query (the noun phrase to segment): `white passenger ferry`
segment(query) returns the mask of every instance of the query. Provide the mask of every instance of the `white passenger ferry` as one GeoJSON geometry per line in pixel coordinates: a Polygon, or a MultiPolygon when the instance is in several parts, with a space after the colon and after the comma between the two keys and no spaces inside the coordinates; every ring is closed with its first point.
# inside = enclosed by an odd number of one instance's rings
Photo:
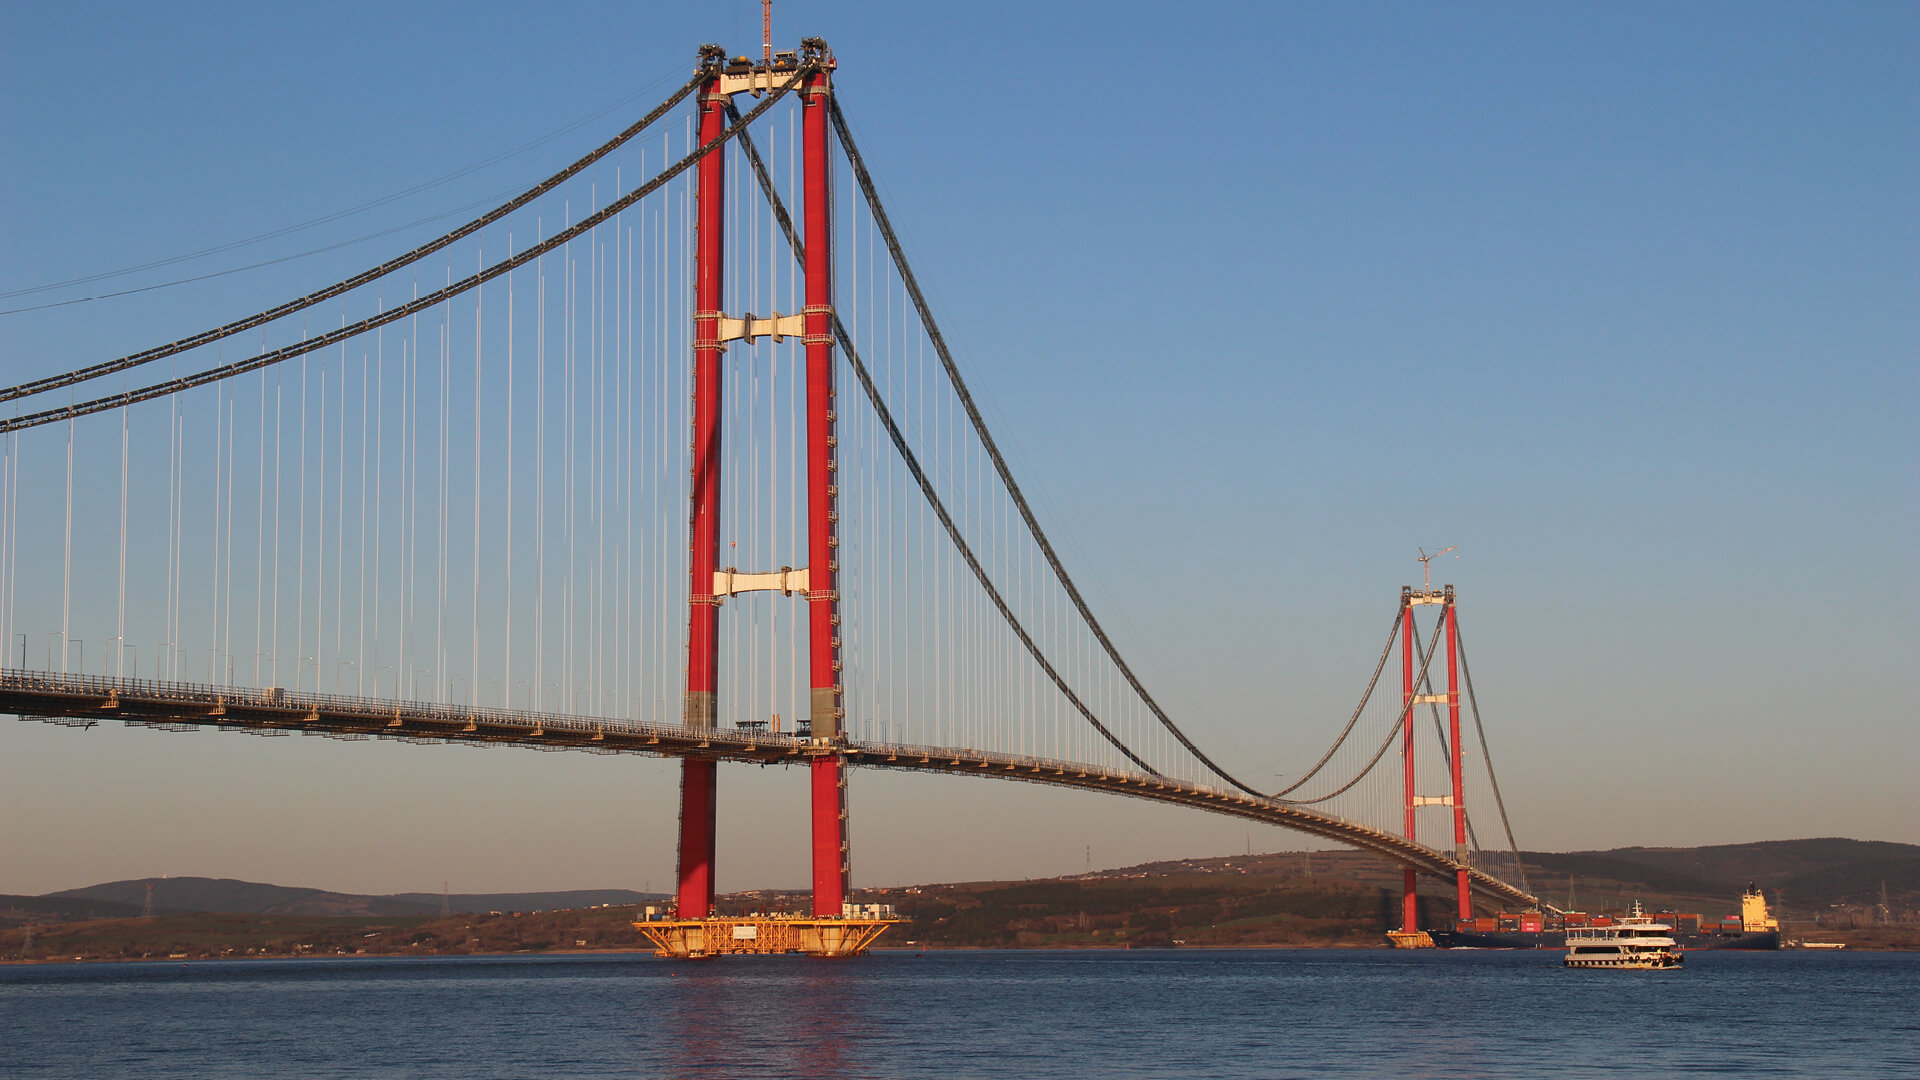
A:
{"type": "Polygon", "coordinates": [[[1565,966],[1581,968],[1654,969],[1677,968],[1683,964],[1683,956],[1671,934],[1673,928],[1645,916],[1640,904],[1636,901],[1630,915],[1612,926],[1575,928],[1568,931],[1565,966]]]}

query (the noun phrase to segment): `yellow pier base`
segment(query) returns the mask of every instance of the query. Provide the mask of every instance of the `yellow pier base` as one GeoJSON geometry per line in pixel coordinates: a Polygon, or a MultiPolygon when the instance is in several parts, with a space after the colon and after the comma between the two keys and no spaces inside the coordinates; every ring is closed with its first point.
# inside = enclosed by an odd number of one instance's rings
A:
{"type": "Polygon", "coordinates": [[[776,915],[733,918],[724,917],[701,920],[636,921],[630,924],[654,944],[656,956],[675,958],[703,958],[712,956],[798,954],[829,957],[861,956],[886,929],[900,920],[857,918],[821,918],[776,915]]]}
{"type": "Polygon", "coordinates": [[[1425,931],[1415,931],[1393,930],[1386,933],[1391,945],[1395,948],[1406,948],[1411,949],[1436,947],[1430,935],[1425,931]]]}

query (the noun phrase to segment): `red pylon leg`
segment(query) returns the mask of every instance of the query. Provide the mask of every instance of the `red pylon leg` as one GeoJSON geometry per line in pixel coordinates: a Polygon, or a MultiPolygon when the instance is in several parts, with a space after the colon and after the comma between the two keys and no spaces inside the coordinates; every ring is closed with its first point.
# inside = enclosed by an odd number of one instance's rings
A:
{"type": "Polygon", "coordinates": [[[1447,587],[1447,600],[1443,610],[1445,622],[1451,764],[1455,851],[1455,859],[1460,865],[1456,877],[1458,920],[1472,920],[1472,906],[1470,888],[1470,873],[1466,867],[1467,853],[1466,811],[1464,806],[1463,757],[1461,725],[1461,704],[1458,676],[1457,651],[1457,633],[1452,585],[1447,587]]]}
{"type": "MultiPolygon", "coordinates": [[[[692,506],[690,525],[690,587],[689,642],[684,720],[689,727],[709,729],[717,725],[718,608],[713,597],[713,578],[719,555],[721,368],[724,346],[718,341],[724,225],[724,154],[717,152],[702,158],[697,167],[697,216],[693,345],[694,399],[692,506]]],[[[712,911],[716,811],[716,762],[689,760],[683,762],[678,911],[681,918],[706,918],[712,911]]],[[[708,142],[725,130],[725,101],[715,78],[702,87],[700,98],[700,139],[708,142]]]]}
{"type": "MultiPolygon", "coordinates": [[[[802,88],[803,219],[805,258],[804,346],[806,355],[808,522],[810,579],[809,620],[810,723],[813,737],[839,743],[843,736],[839,653],[837,495],[834,427],[835,418],[831,195],[827,122],[830,81],[825,71],[808,76],[802,88]]],[[[812,873],[815,917],[838,917],[847,894],[846,810],[843,760],[835,754],[816,758],[812,766],[812,873]]]]}
{"type": "Polygon", "coordinates": [[[842,914],[846,898],[847,875],[846,812],[844,793],[845,771],[844,760],[836,754],[814,758],[811,767],[812,793],[812,820],[813,914],[817,917],[836,917],[842,914]]]}
{"type": "MultiPolygon", "coordinates": [[[[1408,840],[1416,840],[1414,740],[1412,701],[1415,694],[1414,657],[1414,618],[1408,590],[1403,590],[1401,640],[1403,687],[1402,743],[1404,784],[1403,799],[1403,815],[1404,833],[1408,840]]],[[[1408,867],[1403,873],[1403,930],[1410,933],[1418,930],[1416,872],[1408,867]]]]}
{"type": "Polygon", "coordinates": [[[717,799],[716,795],[717,763],[710,760],[685,759],[682,764],[682,780],[678,876],[677,917],[684,919],[707,918],[713,912],[717,799]]]}

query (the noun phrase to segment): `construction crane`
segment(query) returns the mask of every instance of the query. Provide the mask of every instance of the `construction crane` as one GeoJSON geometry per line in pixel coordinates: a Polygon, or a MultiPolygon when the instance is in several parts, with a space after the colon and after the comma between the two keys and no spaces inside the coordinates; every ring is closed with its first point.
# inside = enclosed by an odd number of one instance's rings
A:
{"type": "Polygon", "coordinates": [[[1456,550],[1459,545],[1451,545],[1430,555],[1424,552],[1424,548],[1416,548],[1419,552],[1418,558],[1423,566],[1424,591],[1431,591],[1430,562],[1450,551],[1456,550]]]}

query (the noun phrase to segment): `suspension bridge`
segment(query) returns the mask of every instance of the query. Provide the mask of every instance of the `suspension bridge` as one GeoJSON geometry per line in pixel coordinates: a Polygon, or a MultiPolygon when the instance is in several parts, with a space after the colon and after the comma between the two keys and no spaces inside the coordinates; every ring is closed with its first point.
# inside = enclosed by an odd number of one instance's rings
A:
{"type": "Polygon", "coordinates": [[[1154,698],[1079,589],[1011,471],[933,317],[833,88],[837,59],[819,38],[744,58],[703,46],[692,77],[657,107],[559,171],[426,244],[290,301],[126,356],[56,370],[0,390],[1,713],[72,726],[120,724],[680,758],[679,919],[712,916],[719,763],[790,764],[810,770],[813,918],[840,919],[849,909],[848,771],[866,768],[962,774],[1123,794],[1277,825],[1377,853],[1405,869],[1403,931],[1417,931],[1416,875],[1445,879],[1464,919],[1480,899],[1537,906],[1519,863],[1482,732],[1452,586],[1403,587],[1371,675],[1350,715],[1326,718],[1328,749],[1283,790],[1259,790],[1201,746],[1154,698]],[[1499,832],[1483,846],[1471,807],[1499,832]]]}

